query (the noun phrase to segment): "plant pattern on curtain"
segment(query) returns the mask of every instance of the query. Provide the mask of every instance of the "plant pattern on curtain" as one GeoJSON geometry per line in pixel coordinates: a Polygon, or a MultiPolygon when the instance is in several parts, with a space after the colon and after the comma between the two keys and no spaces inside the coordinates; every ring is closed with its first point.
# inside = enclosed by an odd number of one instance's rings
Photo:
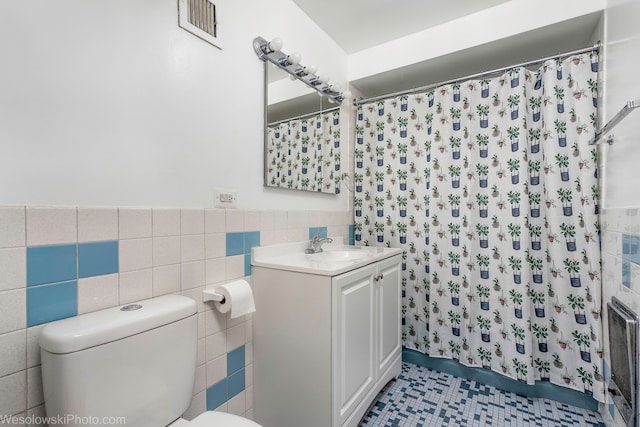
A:
{"type": "Polygon", "coordinates": [[[523,382],[549,381],[593,395],[598,401],[603,399],[599,238],[598,219],[597,150],[586,143],[593,136],[597,114],[597,55],[593,53],[545,63],[537,71],[515,68],[495,78],[445,85],[423,94],[397,97],[360,106],[357,113],[355,157],[355,243],[403,248],[403,345],[433,356],[455,359],[464,365],[491,369],[523,382]]]}
{"type": "Polygon", "coordinates": [[[267,133],[266,173],[268,186],[281,187],[293,189],[333,193],[338,194],[340,190],[340,164],[341,160],[340,145],[339,110],[315,115],[305,118],[300,118],[268,126],[267,133]]]}

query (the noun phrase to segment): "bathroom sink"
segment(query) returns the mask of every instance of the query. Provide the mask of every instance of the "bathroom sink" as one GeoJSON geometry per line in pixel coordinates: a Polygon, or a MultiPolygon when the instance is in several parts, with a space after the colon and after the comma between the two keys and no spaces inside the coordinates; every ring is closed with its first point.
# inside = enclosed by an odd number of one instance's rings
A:
{"type": "Polygon", "coordinates": [[[310,254],[309,256],[313,258],[317,258],[321,259],[326,262],[348,262],[366,259],[366,258],[371,257],[371,253],[369,251],[358,249],[345,249],[341,250],[327,250],[317,254],[310,254]]]}
{"type": "Polygon", "coordinates": [[[345,245],[338,243],[342,238],[334,238],[334,243],[323,245],[323,252],[312,254],[305,254],[308,242],[303,242],[280,244],[252,248],[252,266],[324,275],[336,275],[373,263],[400,253],[401,249],[345,245]]]}

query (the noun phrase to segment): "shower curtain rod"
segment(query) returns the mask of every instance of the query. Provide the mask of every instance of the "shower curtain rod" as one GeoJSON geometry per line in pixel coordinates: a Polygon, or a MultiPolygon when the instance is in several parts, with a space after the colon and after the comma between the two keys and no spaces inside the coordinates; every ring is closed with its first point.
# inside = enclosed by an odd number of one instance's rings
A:
{"type": "Polygon", "coordinates": [[[591,51],[595,51],[599,52],[602,43],[598,41],[592,47],[587,47],[564,53],[525,62],[519,64],[511,65],[492,70],[461,77],[420,87],[378,96],[354,101],[355,106],[361,105],[365,103],[386,99],[401,95],[413,94],[445,85],[495,74],[514,68],[526,67],[542,63],[549,60],[563,57],[567,57],[591,51]]]}
{"type": "Polygon", "coordinates": [[[285,119],[278,121],[267,123],[267,126],[272,126],[287,122],[292,120],[296,120],[305,118],[313,116],[319,114],[323,114],[327,113],[332,112],[339,109],[340,108],[338,105],[337,107],[333,107],[329,109],[316,111],[316,112],[309,113],[298,116],[285,119]]]}

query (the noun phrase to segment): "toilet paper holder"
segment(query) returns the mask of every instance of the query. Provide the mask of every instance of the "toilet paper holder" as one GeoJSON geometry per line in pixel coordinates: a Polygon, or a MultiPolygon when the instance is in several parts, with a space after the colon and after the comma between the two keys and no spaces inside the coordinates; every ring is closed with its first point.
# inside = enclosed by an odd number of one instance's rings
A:
{"type": "Polygon", "coordinates": [[[219,302],[222,304],[226,303],[225,302],[225,296],[219,293],[214,290],[204,290],[203,293],[203,302],[214,301],[219,302]]]}

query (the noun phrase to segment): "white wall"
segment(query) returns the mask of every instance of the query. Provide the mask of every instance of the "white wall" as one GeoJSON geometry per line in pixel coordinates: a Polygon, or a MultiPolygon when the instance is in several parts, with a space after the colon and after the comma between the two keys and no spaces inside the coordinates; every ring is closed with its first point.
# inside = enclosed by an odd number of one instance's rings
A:
{"type": "MultiPolygon", "coordinates": [[[[348,210],[348,191],[338,196],[263,188],[263,93],[262,62],[256,59],[251,43],[255,36],[283,38],[285,52],[300,51],[305,64],[315,64],[345,88],[346,81],[387,71],[601,9],[604,0],[572,0],[558,4],[549,0],[533,3],[523,0],[515,0],[459,20],[348,56],[290,0],[219,0],[224,47],[221,51],[177,27],[177,0],[59,0],[55,2],[39,0],[28,2],[0,2],[0,48],[4,55],[0,74],[0,204],[211,207],[213,187],[236,188],[241,208],[348,210]],[[470,38],[455,28],[476,28],[481,24],[488,29],[470,38]],[[503,25],[483,25],[504,18],[503,25]],[[548,2],[554,13],[544,13],[548,2]]],[[[346,127],[344,135],[353,133],[346,127]]]]}
{"type": "MultiPolygon", "coordinates": [[[[640,28],[638,24],[640,17],[640,2],[633,0],[609,0],[606,15],[606,45],[604,59],[604,84],[602,120],[603,125],[615,115],[628,101],[640,99],[640,86],[638,82],[638,68],[640,64],[640,28]]],[[[612,132],[614,143],[611,147],[605,145],[601,150],[604,165],[602,169],[604,204],[605,208],[640,206],[640,188],[637,184],[638,180],[638,166],[640,162],[640,135],[637,124],[640,119],[640,111],[632,111],[612,132]]]]}
{"type": "Polygon", "coordinates": [[[285,51],[298,51],[334,77],[334,82],[346,81],[346,54],[289,0],[218,1],[225,49],[219,50],[178,27],[177,0],[60,0],[56,1],[0,2],[0,50],[3,54],[0,81],[0,204],[212,207],[214,186],[237,189],[240,208],[348,210],[348,191],[338,196],[263,188],[263,65],[252,50],[253,37],[283,37],[285,51]]]}
{"type": "MultiPolygon", "coordinates": [[[[640,139],[637,128],[640,112],[633,111],[613,129],[614,145],[600,145],[601,162],[600,175],[602,180],[601,189],[605,209],[601,214],[602,246],[603,307],[614,295],[635,311],[640,313],[640,268],[634,253],[627,248],[623,251],[623,242],[627,239],[637,239],[640,234],[640,189],[638,185],[637,171],[640,160],[640,139]]],[[[636,67],[640,66],[640,29],[637,24],[640,17],[640,3],[636,0],[608,0],[605,17],[604,34],[605,48],[601,59],[600,112],[603,126],[630,100],[640,99],[640,86],[636,82],[638,73],[636,67]]],[[[601,412],[608,426],[625,426],[621,416],[608,395],[606,404],[601,407],[601,412]]],[[[609,380],[610,359],[607,314],[603,309],[603,322],[605,345],[605,380],[609,380]]]]}
{"type": "Polygon", "coordinates": [[[455,52],[514,37],[518,35],[585,15],[603,10],[605,5],[605,0],[539,0],[535,1],[525,0],[512,0],[470,15],[358,52],[349,56],[349,79],[352,81],[430,60],[455,52]]]}

